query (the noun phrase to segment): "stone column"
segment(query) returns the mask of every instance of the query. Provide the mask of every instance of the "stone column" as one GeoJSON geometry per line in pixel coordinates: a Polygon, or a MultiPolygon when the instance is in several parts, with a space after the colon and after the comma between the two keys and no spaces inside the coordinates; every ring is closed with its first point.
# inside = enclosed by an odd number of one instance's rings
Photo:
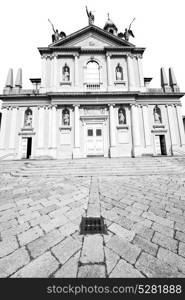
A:
{"type": "Polygon", "coordinates": [[[73,158],[77,158],[80,157],[80,128],[79,111],[79,105],[75,105],[74,108],[74,145],[73,154],[73,158]]]}
{"type": "Polygon", "coordinates": [[[140,88],[144,89],[144,78],[143,74],[142,61],[141,62],[142,57],[140,56],[138,56],[137,59],[138,68],[139,74],[140,84],[140,88]]]}
{"type": "Polygon", "coordinates": [[[135,86],[135,79],[134,68],[134,64],[133,59],[131,55],[128,55],[127,58],[127,62],[128,78],[128,90],[134,90],[135,86]]]}
{"type": "Polygon", "coordinates": [[[78,84],[78,78],[79,74],[78,69],[78,60],[79,56],[80,55],[76,54],[74,60],[75,58],[75,62],[74,65],[75,63],[74,72],[75,85],[77,88],[78,84]]]}
{"type": "Polygon", "coordinates": [[[48,144],[48,148],[52,148],[52,106],[49,106],[48,108],[49,112],[49,116],[48,121],[49,125],[48,123],[49,127],[49,131],[48,144]]]}
{"type": "Polygon", "coordinates": [[[8,109],[6,108],[2,108],[2,112],[1,110],[2,116],[1,124],[0,135],[0,149],[4,149],[5,139],[6,129],[7,121],[8,109]]]}
{"type": "Polygon", "coordinates": [[[131,117],[132,131],[133,149],[133,155],[134,157],[139,156],[141,156],[141,141],[139,121],[138,111],[139,107],[136,105],[131,105],[131,117]]]}
{"type": "Polygon", "coordinates": [[[110,54],[107,53],[106,55],[107,59],[107,80],[108,86],[111,86],[112,84],[111,71],[110,58],[110,54]]]}
{"type": "Polygon", "coordinates": [[[39,149],[43,149],[44,145],[44,107],[38,107],[38,135],[37,139],[38,143],[38,147],[39,149]]]}
{"type": "Polygon", "coordinates": [[[167,105],[167,109],[168,119],[169,128],[171,140],[171,146],[172,154],[174,154],[173,152],[177,146],[177,142],[176,133],[174,119],[173,109],[172,105],[167,105]]]}
{"type": "Polygon", "coordinates": [[[56,106],[52,106],[52,148],[56,148],[56,106]]]}
{"type": "Polygon", "coordinates": [[[15,107],[11,109],[11,119],[10,132],[9,145],[9,149],[13,149],[15,148],[15,144],[16,130],[17,113],[18,108],[15,107]]]}
{"type": "Polygon", "coordinates": [[[143,120],[144,134],[145,142],[145,146],[147,153],[152,153],[151,144],[151,132],[149,124],[149,112],[148,105],[144,105],[143,107],[142,105],[143,120]]]}
{"type": "MultiPolygon", "coordinates": [[[[185,131],[184,129],[182,116],[181,107],[182,106],[178,105],[175,107],[176,111],[177,119],[179,132],[180,140],[180,145],[181,147],[185,148],[185,131]]],[[[185,149],[183,149],[183,150],[184,151],[185,149]]]]}
{"type": "Polygon", "coordinates": [[[116,132],[115,121],[114,106],[115,105],[111,104],[109,106],[109,122],[110,138],[110,157],[115,157],[117,156],[116,149],[116,132]]]}

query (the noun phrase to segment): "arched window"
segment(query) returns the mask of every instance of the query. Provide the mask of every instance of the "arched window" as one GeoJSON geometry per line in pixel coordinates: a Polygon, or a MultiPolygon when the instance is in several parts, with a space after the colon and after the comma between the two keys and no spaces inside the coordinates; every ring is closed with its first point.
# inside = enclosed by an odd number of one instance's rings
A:
{"type": "Polygon", "coordinates": [[[111,30],[110,28],[109,33],[114,34],[114,32],[112,28],[111,30]]]}
{"type": "Polygon", "coordinates": [[[65,108],[64,110],[63,108],[62,115],[62,125],[70,125],[70,114],[69,110],[65,108]]]}
{"type": "Polygon", "coordinates": [[[62,70],[63,80],[64,81],[68,82],[69,80],[70,82],[70,69],[67,64],[65,64],[62,70]]]}
{"type": "Polygon", "coordinates": [[[125,108],[121,107],[120,107],[118,111],[118,117],[119,125],[127,124],[126,123],[126,112],[125,108]]]}
{"type": "Polygon", "coordinates": [[[100,82],[100,74],[99,65],[98,63],[94,61],[91,61],[87,63],[86,80],[87,83],[95,84],[99,84],[100,82]]]}
{"type": "Polygon", "coordinates": [[[116,80],[119,80],[117,81],[122,80],[123,80],[123,69],[119,63],[118,63],[116,67],[115,72],[116,80]]]}
{"type": "Polygon", "coordinates": [[[154,122],[157,123],[162,123],[161,111],[159,107],[156,105],[154,108],[153,112],[154,116],[154,122]]]}
{"type": "Polygon", "coordinates": [[[32,127],[32,110],[29,108],[27,108],[26,112],[25,110],[24,121],[24,127],[32,127]]]}

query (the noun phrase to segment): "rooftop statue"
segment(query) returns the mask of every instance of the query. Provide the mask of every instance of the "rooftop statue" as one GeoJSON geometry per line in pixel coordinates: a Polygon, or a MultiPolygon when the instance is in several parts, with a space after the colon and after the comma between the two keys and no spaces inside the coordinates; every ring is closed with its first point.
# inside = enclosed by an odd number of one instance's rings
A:
{"type": "Polygon", "coordinates": [[[88,11],[87,5],[86,7],[86,12],[88,17],[89,23],[89,25],[92,25],[94,22],[95,17],[94,16],[92,12],[93,11],[88,11]]]}
{"type": "Polygon", "coordinates": [[[132,36],[134,38],[135,37],[131,29],[131,26],[135,19],[135,17],[130,24],[127,30],[127,28],[126,28],[124,33],[123,36],[126,41],[129,41],[129,37],[132,36]]]}
{"type": "Polygon", "coordinates": [[[59,33],[58,29],[55,29],[53,24],[50,20],[49,18],[48,20],[52,27],[54,34],[52,34],[52,41],[53,43],[59,40],[59,38],[67,37],[66,36],[66,34],[62,31],[59,33]]]}

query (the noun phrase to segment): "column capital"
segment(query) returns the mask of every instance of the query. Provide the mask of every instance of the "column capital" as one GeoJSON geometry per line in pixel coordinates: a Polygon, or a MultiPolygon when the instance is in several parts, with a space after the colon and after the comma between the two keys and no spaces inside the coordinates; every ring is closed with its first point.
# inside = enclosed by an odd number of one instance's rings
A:
{"type": "Polygon", "coordinates": [[[107,59],[109,56],[109,59],[112,55],[113,54],[107,53],[106,54],[107,59]]]}
{"type": "Polygon", "coordinates": [[[112,107],[110,106],[115,107],[115,104],[114,103],[110,103],[109,102],[108,107],[112,107]]]}

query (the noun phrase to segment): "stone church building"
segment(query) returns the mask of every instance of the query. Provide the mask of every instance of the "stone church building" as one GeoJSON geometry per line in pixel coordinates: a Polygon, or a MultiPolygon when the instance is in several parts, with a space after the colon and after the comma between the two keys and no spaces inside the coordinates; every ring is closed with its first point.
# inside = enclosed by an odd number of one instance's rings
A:
{"type": "Polygon", "coordinates": [[[66,158],[85,158],[91,156],[118,157],[138,157],[148,155],[154,156],[159,155],[181,155],[185,149],[185,137],[181,109],[181,103],[180,99],[184,94],[180,92],[173,70],[169,68],[169,80],[161,67],[161,88],[149,88],[151,78],[143,76],[142,61],[145,48],[134,46],[126,34],[119,33],[115,24],[108,18],[103,30],[95,25],[93,20],[89,18],[89,25],[67,36],[63,32],[59,34],[57,30],[54,30],[53,41],[49,46],[37,48],[40,54],[42,67],[41,78],[30,78],[34,88],[30,90],[22,88],[22,70],[18,69],[14,83],[12,69],[9,70],[4,90],[0,97],[2,101],[0,112],[0,159],[45,158],[61,159],[66,158]]]}

